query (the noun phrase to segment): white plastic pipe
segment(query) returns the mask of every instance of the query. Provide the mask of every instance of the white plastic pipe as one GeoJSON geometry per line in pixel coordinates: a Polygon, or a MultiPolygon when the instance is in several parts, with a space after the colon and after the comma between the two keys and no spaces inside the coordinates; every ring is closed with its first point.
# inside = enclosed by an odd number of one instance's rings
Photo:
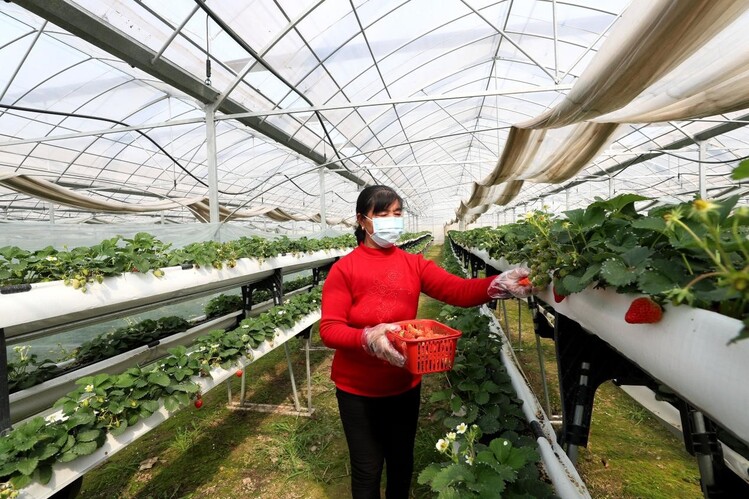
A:
{"type": "Polygon", "coordinates": [[[530,388],[527,381],[517,367],[517,361],[510,347],[510,343],[504,334],[494,314],[485,305],[480,308],[481,313],[489,317],[490,321],[490,332],[502,338],[502,347],[500,356],[518,397],[522,402],[521,408],[528,423],[534,426],[534,422],[538,424],[543,434],[537,438],[537,443],[544,467],[558,496],[565,499],[591,498],[587,488],[571,461],[556,440],[556,435],[542,407],[530,388]]]}
{"type": "Polygon", "coordinates": [[[519,399],[523,402],[521,408],[529,424],[535,422],[540,426],[543,436],[538,437],[537,441],[545,468],[559,497],[563,499],[590,498],[588,490],[571,461],[556,440],[556,435],[546,414],[517,366],[517,360],[509,345],[509,341],[501,329],[495,315],[485,306],[481,306],[481,312],[490,318],[490,330],[502,339],[501,358],[519,399]]]}

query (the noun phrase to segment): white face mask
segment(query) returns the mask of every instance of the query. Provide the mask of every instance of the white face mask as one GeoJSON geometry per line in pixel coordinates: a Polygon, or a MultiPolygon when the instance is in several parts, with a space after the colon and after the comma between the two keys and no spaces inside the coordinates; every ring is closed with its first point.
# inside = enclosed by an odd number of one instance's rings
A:
{"type": "Polygon", "coordinates": [[[377,217],[373,219],[363,216],[373,222],[373,232],[369,234],[375,244],[382,248],[388,248],[393,246],[403,233],[404,229],[404,225],[402,217],[377,217]]]}

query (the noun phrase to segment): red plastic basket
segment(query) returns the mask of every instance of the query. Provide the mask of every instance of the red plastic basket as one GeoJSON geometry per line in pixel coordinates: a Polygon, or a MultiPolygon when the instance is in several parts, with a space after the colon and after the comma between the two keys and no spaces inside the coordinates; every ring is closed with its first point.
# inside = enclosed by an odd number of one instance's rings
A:
{"type": "Polygon", "coordinates": [[[389,337],[399,351],[404,354],[406,361],[404,367],[414,374],[424,374],[448,371],[452,369],[455,356],[457,342],[462,333],[434,320],[422,319],[414,319],[414,320],[395,322],[405,328],[409,324],[422,330],[430,330],[441,335],[441,337],[425,339],[409,339],[401,337],[398,332],[394,333],[388,333],[389,337]]]}

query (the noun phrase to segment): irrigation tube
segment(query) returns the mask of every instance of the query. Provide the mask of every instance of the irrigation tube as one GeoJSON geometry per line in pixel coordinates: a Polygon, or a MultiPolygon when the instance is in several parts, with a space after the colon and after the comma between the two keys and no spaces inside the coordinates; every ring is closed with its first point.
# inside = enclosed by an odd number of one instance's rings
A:
{"type": "Polygon", "coordinates": [[[501,357],[519,399],[523,401],[522,410],[534,433],[541,455],[546,470],[558,495],[563,499],[591,498],[588,490],[571,461],[556,441],[556,435],[544,411],[517,366],[517,360],[511,350],[506,336],[501,329],[494,315],[486,306],[481,306],[481,312],[490,318],[490,331],[502,339],[501,357]]]}

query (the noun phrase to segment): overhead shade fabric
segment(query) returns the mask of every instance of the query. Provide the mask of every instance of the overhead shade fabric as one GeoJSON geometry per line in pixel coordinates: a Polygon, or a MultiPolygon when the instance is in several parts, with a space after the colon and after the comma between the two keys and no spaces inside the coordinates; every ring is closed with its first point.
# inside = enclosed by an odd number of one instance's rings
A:
{"type": "Polygon", "coordinates": [[[15,173],[0,173],[0,184],[14,191],[54,203],[95,212],[124,213],[141,213],[162,211],[179,208],[198,201],[203,198],[173,198],[151,203],[126,203],[110,200],[100,200],[84,195],[41,178],[15,173]]]}
{"type": "MultiPolygon", "coordinates": [[[[126,203],[110,200],[100,200],[76,192],[72,190],[41,178],[15,173],[0,173],[0,185],[20,193],[57,204],[68,206],[94,212],[111,213],[143,213],[164,211],[186,207],[202,222],[207,222],[210,218],[210,208],[207,198],[172,198],[150,203],[126,203]]],[[[320,214],[294,214],[276,207],[264,206],[250,207],[239,210],[233,210],[220,205],[219,214],[221,220],[265,216],[275,221],[304,221],[321,222],[320,214]]],[[[353,225],[344,219],[336,218],[327,218],[327,222],[333,225],[340,224],[353,225]]]]}
{"type": "Polygon", "coordinates": [[[494,170],[482,181],[474,184],[471,195],[456,211],[457,218],[471,222],[493,204],[507,204],[520,192],[518,181],[561,183],[571,178],[591,161],[616,138],[620,123],[650,123],[668,120],[687,120],[735,111],[749,106],[749,35],[747,28],[749,0],[697,0],[688,2],[638,0],[631,4],[589,66],[562,102],[536,118],[511,127],[506,145],[494,170]],[[715,58],[718,50],[732,50],[728,57],[715,58]]]}
{"type": "MultiPolygon", "coordinates": [[[[295,214],[277,207],[261,206],[249,208],[233,209],[223,206],[219,206],[219,219],[223,221],[261,216],[264,216],[278,222],[293,221],[306,221],[319,223],[322,220],[320,214],[295,214]]],[[[208,222],[210,218],[210,205],[207,198],[204,198],[198,202],[193,203],[187,206],[200,222],[208,222]]],[[[349,226],[353,226],[353,224],[345,219],[333,217],[326,217],[326,222],[332,225],[336,225],[341,224],[349,226]]]]}

